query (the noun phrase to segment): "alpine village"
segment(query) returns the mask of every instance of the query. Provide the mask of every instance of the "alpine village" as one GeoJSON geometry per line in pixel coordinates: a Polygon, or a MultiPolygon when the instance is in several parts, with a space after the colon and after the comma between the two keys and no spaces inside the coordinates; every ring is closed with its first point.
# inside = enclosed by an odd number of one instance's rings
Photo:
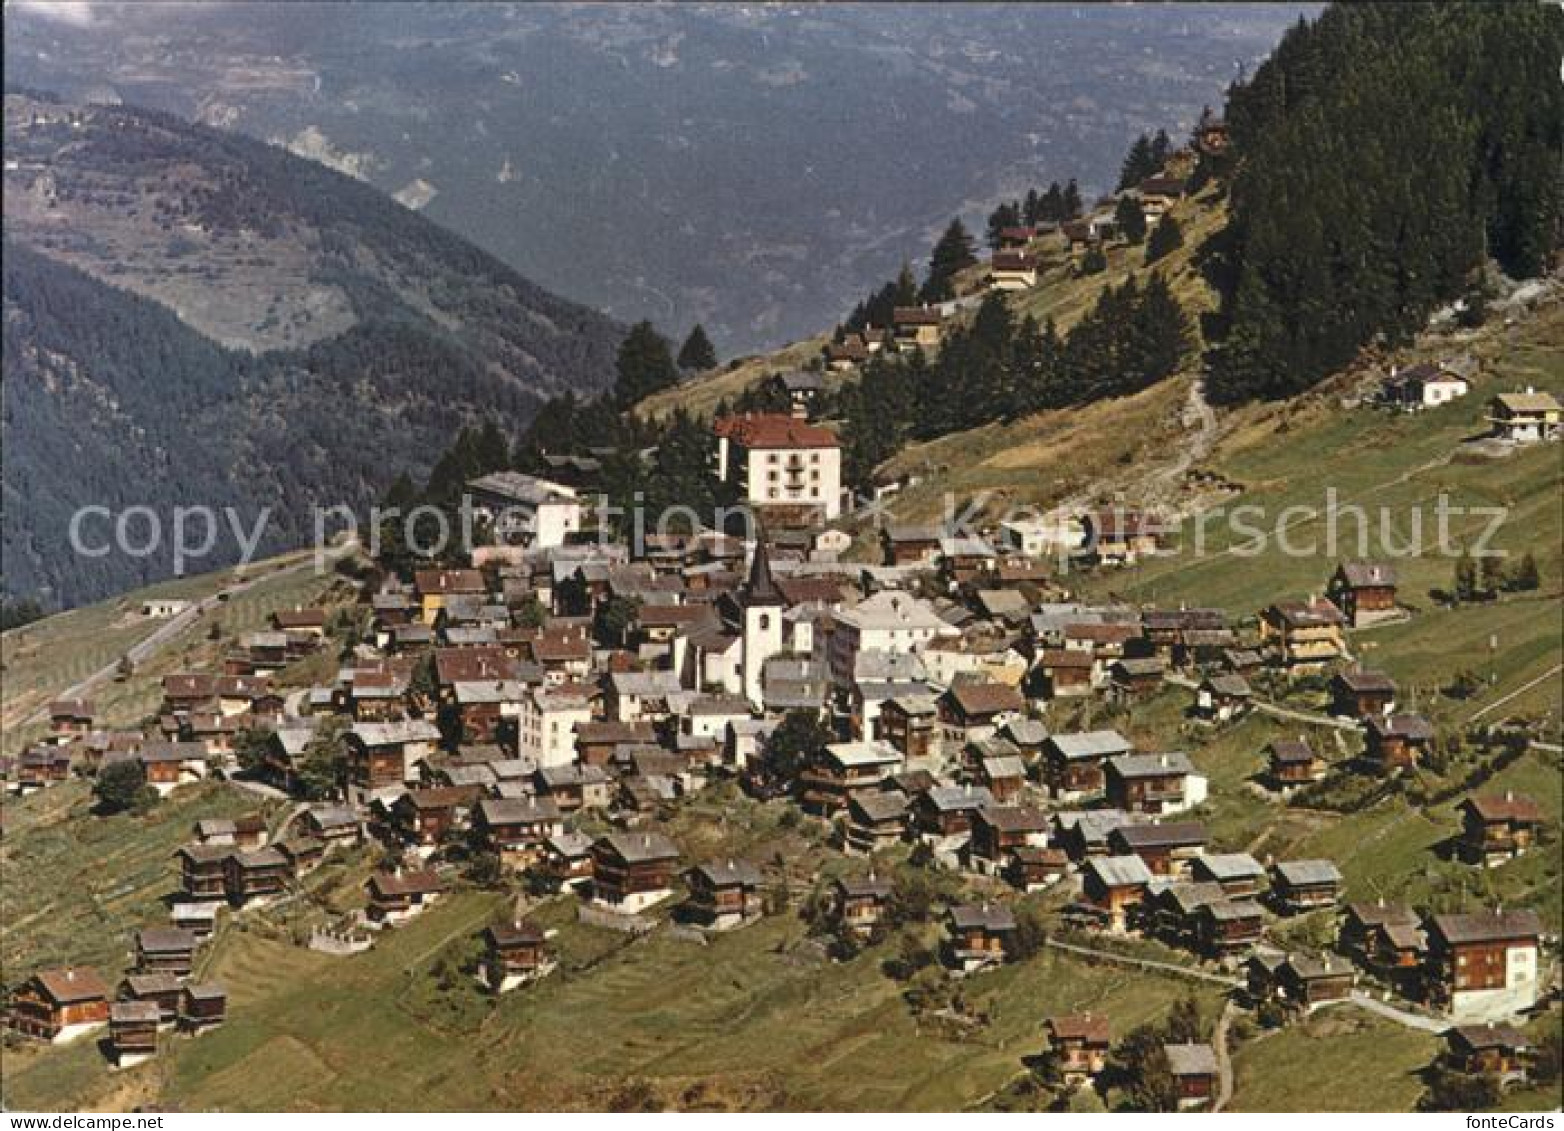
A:
{"type": "Polygon", "coordinates": [[[921,272],[909,265],[815,340],[722,363],[699,326],[678,349],[643,322],[623,340],[611,393],[551,399],[531,422],[474,421],[427,479],[393,484],[380,522],[334,542],[321,572],[301,554],[173,583],[6,633],[6,1104],[189,1109],[408,1107],[673,1109],[1200,1110],[1533,1110],[1558,1107],[1561,1057],[1560,434],[1564,430],[1560,26],[1540,4],[1328,8],[1196,121],[1136,141],[1113,194],[1086,200],[1070,176],[998,206],[979,235],[952,221],[921,272]],[[1322,502],[1327,485],[1356,510],[1334,540],[1306,516],[1261,546],[1202,515],[1322,502]],[[1461,502],[1453,553],[1408,552],[1410,514],[1445,497],[1461,502]],[[58,656],[88,638],[134,639],[171,629],[92,678],[58,656]],[[476,545],[422,552],[464,505],[476,516],[476,545]],[[1486,543],[1484,505],[1509,515],[1486,543]]]}

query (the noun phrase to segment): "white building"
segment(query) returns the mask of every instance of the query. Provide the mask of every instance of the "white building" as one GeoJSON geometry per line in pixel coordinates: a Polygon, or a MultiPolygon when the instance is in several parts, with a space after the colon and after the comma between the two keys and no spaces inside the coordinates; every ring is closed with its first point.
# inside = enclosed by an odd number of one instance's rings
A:
{"type": "Polygon", "coordinates": [[[1000,539],[1004,546],[1029,558],[1068,557],[1084,545],[1086,533],[1083,525],[1078,517],[1060,515],[1007,521],[1000,523],[1000,539]]]}
{"type": "Polygon", "coordinates": [[[758,508],[803,507],[817,511],[822,521],[830,521],[841,513],[841,445],[834,431],[781,414],[747,414],[722,418],[715,423],[716,449],[713,472],[718,480],[736,485],[749,505],[758,508]]]}
{"type": "Polygon", "coordinates": [[[855,606],[830,614],[828,641],[825,647],[825,656],[832,679],[838,686],[849,687],[855,676],[860,652],[912,653],[936,637],[959,635],[959,630],[938,616],[928,602],[899,591],[887,590],[877,593],[855,606]]]}
{"type": "Polygon", "coordinates": [[[475,514],[489,521],[497,541],[538,548],[563,546],[569,535],[581,529],[581,503],[575,488],[514,471],[502,471],[470,480],[466,486],[475,514]]]}
{"type": "Polygon", "coordinates": [[[535,688],[521,699],[517,719],[518,757],[532,760],[539,767],[573,764],[576,760],[576,726],[591,721],[592,715],[590,703],[586,696],[557,688],[535,688]]]}

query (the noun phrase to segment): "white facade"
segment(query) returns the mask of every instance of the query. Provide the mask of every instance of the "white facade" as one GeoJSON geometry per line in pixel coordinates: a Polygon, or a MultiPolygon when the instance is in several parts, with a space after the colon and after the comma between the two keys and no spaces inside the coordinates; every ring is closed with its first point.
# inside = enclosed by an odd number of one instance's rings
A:
{"type": "Polygon", "coordinates": [[[576,725],[591,722],[591,706],[584,697],[537,689],[522,699],[517,717],[518,757],[532,760],[540,767],[574,764],[576,760],[576,725]]]}
{"type": "Polygon", "coordinates": [[[857,656],[862,652],[874,651],[902,654],[915,652],[936,636],[958,636],[960,631],[940,618],[929,603],[902,592],[889,590],[878,593],[853,607],[831,614],[829,641],[824,651],[832,678],[839,686],[848,686],[855,677],[857,656]]]}

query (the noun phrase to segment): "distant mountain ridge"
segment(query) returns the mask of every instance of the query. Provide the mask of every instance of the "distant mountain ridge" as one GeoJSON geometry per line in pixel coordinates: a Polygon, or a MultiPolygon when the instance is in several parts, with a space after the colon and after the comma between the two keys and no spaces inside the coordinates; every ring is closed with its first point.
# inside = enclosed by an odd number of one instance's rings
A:
{"type": "Polygon", "coordinates": [[[171,507],[180,503],[275,509],[268,550],[308,538],[310,502],[366,505],[404,469],[422,475],[462,425],[487,417],[522,427],[544,397],[566,391],[592,392],[607,385],[622,330],[612,319],[541,289],[502,263],[359,181],[262,143],[129,106],[76,106],[29,95],[6,95],[4,342],[4,590],[59,606],[79,603],[167,575],[167,557],[78,559],[67,545],[69,517],[82,505],[171,507]]]}

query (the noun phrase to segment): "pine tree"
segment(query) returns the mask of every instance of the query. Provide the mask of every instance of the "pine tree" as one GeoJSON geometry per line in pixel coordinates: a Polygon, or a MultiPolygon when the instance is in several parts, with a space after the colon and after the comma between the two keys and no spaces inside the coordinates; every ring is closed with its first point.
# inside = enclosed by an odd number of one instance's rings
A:
{"type": "Polygon", "coordinates": [[[1142,133],[1132,144],[1121,166],[1121,171],[1117,189],[1121,191],[1138,186],[1143,180],[1152,175],[1160,165],[1154,157],[1151,138],[1142,133]]]}
{"type": "Polygon", "coordinates": [[[718,359],[714,348],[701,324],[697,323],[692,329],[681,347],[677,359],[678,368],[687,372],[699,372],[717,368],[718,359]]]}
{"type": "Polygon", "coordinates": [[[954,297],[954,276],[977,262],[972,239],[958,217],[952,221],[934,247],[931,257],[929,271],[919,297],[926,303],[942,302],[954,297]]]}
{"type": "Polygon", "coordinates": [[[1059,222],[1068,218],[1066,211],[1064,193],[1058,182],[1051,182],[1039,203],[1039,219],[1044,221],[1059,222]]]}
{"type": "Polygon", "coordinates": [[[614,395],[618,404],[627,407],[660,390],[676,384],[680,375],[671,355],[668,342],[658,333],[649,321],[642,321],[632,327],[621,346],[617,357],[614,395]]]}
{"type": "Polygon", "coordinates": [[[1164,214],[1157,224],[1153,227],[1147,240],[1145,263],[1149,265],[1156,262],[1183,245],[1183,236],[1181,227],[1177,219],[1170,214],[1164,214]]]}
{"type": "Polygon", "coordinates": [[[1094,244],[1083,254],[1079,267],[1079,273],[1084,276],[1100,273],[1106,270],[1108,265],[1105,253],[1100,245],[1094,244]]]}
{"type": "Polygon", "coordinates": [[[1028,190],[1022,206],[1022,219],[1027,226],[1034,226],[1044,218],[1041,213],[1042,199],[1035,187],[1028,190]]]}
{"type": "Polygon", "coordinates": [[[1131,245],[1138,245],[1145,239],[1147,228],[1145,216],[1139,198],[1131,194],[1123,194],[1119,199],[1115,209],[1115,220],[1121,236],[1131,245]]]}
{"type": "Polygon", "coordinates": [[[986,233],[986,241],[990,249],[999,249],[1002,229],[1019,226],[1021,222],[1020,208],[1013,202],[998,205],[988,218],[986,233]]]}
{"type": "Polygon", "coordinates": [[[1060,220],[1066,220],[1078,218],[1082,214],[1083,206],[1082,199],[1076,181],[1072,178],[1063,189],[1060,220]]]}

